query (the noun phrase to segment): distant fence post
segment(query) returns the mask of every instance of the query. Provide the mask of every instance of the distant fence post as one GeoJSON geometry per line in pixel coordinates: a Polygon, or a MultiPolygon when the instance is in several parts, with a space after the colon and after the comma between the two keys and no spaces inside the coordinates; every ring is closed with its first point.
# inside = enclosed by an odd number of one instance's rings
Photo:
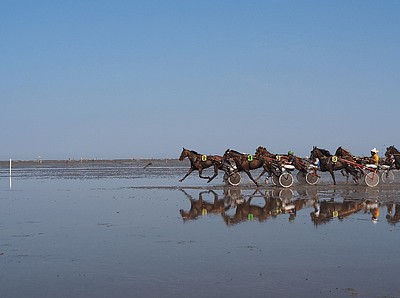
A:
{"type": "Polygon", "coordinates": [[[10,157],[9,172],[9,187],[11,191],[12,188],[12,160],[10,157]]]}

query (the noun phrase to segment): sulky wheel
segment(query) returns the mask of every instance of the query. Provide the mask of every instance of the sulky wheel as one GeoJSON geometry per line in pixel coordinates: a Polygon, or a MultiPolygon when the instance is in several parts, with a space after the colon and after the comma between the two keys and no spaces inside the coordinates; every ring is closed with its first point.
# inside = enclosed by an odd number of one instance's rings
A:
{"type": "Polygon", "coordinates": [[[283,173],[283,174],[279,176],[279,183],[281,186],[286,188],[292,186],[294,181],[293,176],[289,173],[283,173]]]}
{"type": "Polygon", "coordinates": [[[277,176],[273,174],[272,173],[272,177],[271,181],[272,179],[272,183],[275,187],[276,186],[280,184],[279,181],[279,176],[277,176]]]}
{"type": "Polygon", "coordinates": [[[377,173],[375,172],[368,172],[370,173],[366,174],[364,179],[366,184],[370,187],[375,187],[379,182],[379,177],[377,173]]]}
{"type": "Polygon", "coordinates": [[[319,178],[317,174],[313,172],[310,172],[306,174],[306,182],[311,185],[315,185],[319,180],[319,178]]]}
{"type": "Polygon", "coordinates": [[[387,183],[389,184],[394,182],[394,175],[393,171],[389,171],[391,170],[387,171],[383,171],[381,175],[381,180],[382,178],[383,183],[387,183]]]}
{"type": "Polygon", "coordinates": [[[228,177],[228,181],[232,186],[236,186],[240,184],[241,180],[241,176],[238,172],[234,173],[228,177]]]}

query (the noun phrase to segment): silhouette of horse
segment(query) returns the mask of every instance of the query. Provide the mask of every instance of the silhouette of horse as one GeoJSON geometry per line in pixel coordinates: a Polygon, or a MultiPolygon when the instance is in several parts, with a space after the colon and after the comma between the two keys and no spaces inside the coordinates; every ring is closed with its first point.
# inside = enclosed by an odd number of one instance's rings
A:
{"type": "Polygon", "coordinates": [[[389,164],[391,167],[395,167],[396,169],[400,169],[400,153],[393,145],[386,148],[385,156],[389,162],[389,164]]]}
{"type": "Polygon", "coordinates": [[[264,174],[269,171],[269,168],[265,161],[254,156],[250,154],[240,153],[237,151],[229,149],[227,149],[224,154],[223,157],[223,161],[230,159],[233,159],[239,172],[244,171],[253,182],[258,186],[259,186],[258,182],[253,178],[250,172],[250,170],[258,169],[259,168],[263,167],[263,171],[262,172],[259,176],[260,177],[264,174]]]}
{"type": "Polygon", "coordinates": [[[192,220],[196,219],[201,215],[206,215],[209,213],[224,214],[229,207],[225,207],[224,199],[218,199],[218,194],[211,190],[205,191],[200,192],[197,201],[190,195],[185,191],[181,189],[182,192],[187,196],[190,201],[191,206],[189,211],[185,211],[182,209],[179,211],[181,215],[184,222],[188,220],[192,220]],[[207,193],[212,193],[214,197],[213,203],[208,202],[203,199],[203,194],[207,193]]]}
{"type": "Polygon", "coordinates": [[[214,179],[218,174],[218,170],[222,165],[222,157],[217,155],[204,155],[200,154],[195,151],[183,148],[182,152],[179,158],[180,162],[186,158],[189,159],[191,166],[187,174],[183,178],[179,180],[181,182],[195,170],[199,171],[199,177],[204,179],[208,179],[208,183],[214,179]],[[208,168],[212,166],[214,167],[214,173],[212,177],[202,176],[202,170],[208,168]]]}
{"type": "Polygon", "coordinates": [[[328,171],[330,173],[335,186],[336,182],[334,171],[345,169],[348,173],[352,174],[355,181],[357,180],[357,172],[349,163],[343,162],[335,156],[332,156],[329,151],[325,149],[321,149],[315,146],[310,153],[310,159],[313,163],[318,159],[320,162],[320,169],[323,173],[328,171]]]}

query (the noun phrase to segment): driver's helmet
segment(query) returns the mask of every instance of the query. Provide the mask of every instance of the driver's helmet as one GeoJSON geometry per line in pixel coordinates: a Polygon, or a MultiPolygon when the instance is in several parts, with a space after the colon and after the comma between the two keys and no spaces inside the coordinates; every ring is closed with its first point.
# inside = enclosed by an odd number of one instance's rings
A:
{"type": "Polygon", "coordinates": [[[372,148],[374,149],[371,149],[371,153],[375,153],[375,154],[379,152],[376,148],[372,148]]]}
{"type": "Polygon", "coordinates": [[[294,151],[290,150],[289,152],[288,150],[288,155],[294,155],[294,151]]]}

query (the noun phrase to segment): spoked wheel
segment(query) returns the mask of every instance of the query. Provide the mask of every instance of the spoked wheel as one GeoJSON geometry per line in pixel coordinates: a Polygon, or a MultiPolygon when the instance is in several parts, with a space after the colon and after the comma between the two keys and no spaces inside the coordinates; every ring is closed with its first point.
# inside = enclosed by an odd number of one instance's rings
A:
{"type": "Polygon", "coordinates": [[[276,186],[280,184],[279,180],[279,176],[277,176],[273,174],[272,177],[271,181],[272,179],[272,183],[275,187],[276,186]]]}
{"type": "Polygon", "coordinates": [[[238,172],[234,173],[228,177],[228,181],[232,186],[236,186],[240,184],[241,180],[241,176],[238,172]]]}
{"type": "Polygon", "coordinates": [[[286,188],[292,186],[294,181],[293,176],[289,173],[283,173],[283,174],[279,176],[279,183],[281,186],[286,188]]]}
{"type": "Polygon", "coordinates": [[[392,171],[388,170],[387,171],[383,171],[381,175],[381,180],[382,178],[383,183],[387,183],[389,184],[394,182],[394,173],[392,171]]]}
{"type": "Polygon", "coordinates": [[[296,176],[296,177],[298,181],[298,182],[305,183],[306,181],[306,174],[303,172],[301,172],[299,171],[296,176]]]}
{"type": "Polygon", "coordinates": [[[279,192],[279,198],[283,199],[284,200],[291,200],[293,198],[294,194],[292,190],[288,188],[284,189],[281,189],[279,192]]]}
{"type": "Polygon", "coordinates": [[[379,182],[379,175],[375,172],[370,172],[366,174],[364,179],[366,184],[370,187],[375,187],[379,182]]]}
{"type": "Polygon", "coordinates": [[[309,172],[306,174],[306,178],[305,178],[307,183],[311,185],[315,185],[319,180],[319,178],[317,174],[313,172],[309,172]]]}

